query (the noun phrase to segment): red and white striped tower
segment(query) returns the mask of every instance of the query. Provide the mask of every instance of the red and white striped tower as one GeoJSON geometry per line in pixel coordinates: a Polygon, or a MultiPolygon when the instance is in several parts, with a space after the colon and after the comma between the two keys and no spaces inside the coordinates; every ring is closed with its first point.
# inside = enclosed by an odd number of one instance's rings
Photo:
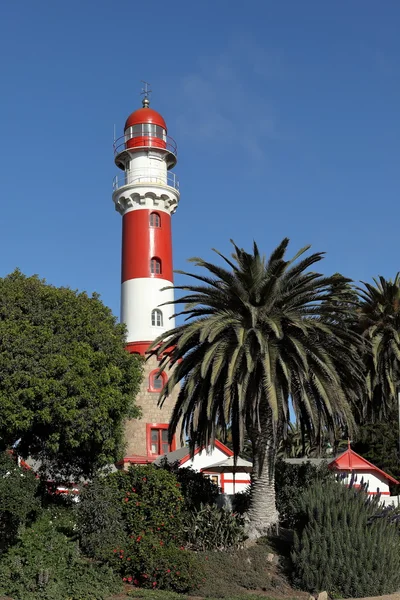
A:
{"type": "MultiPolygon", "coordinates": [[[[127,325],[127,351],[144,355],[152,341],[162,333],[174,327],[173,306],[163,304],[174,299],[174,290],[160,290],[173,284],[171,216],[176,210],[179,200],[179,188],[177,176],[171,172],[177,161],[177,148],[173,139],[167,136],[167,127],[164,118],[149,106],[149,98],[146,90],[142,107],[131,114],[126,121],[123,136],[114,142],[115,164],[122,170],[122,175],[114,178],[113,197],[116,209],[123,217],[122,240],[122,268],[121,321],[127,325]]],[[[152,370],[149,374],[147,369],[138,402],[142,409],[142,425],[149,419],[153,425],[156,417],[156,424],[167,425],[172,409],[173,399],[160,410],[157,406],[158,393],[163,383],[162,379],[154,376],[155,364],[150,364],[152,370]]],[[[157,454],[151,444],[151,440],[142,438],[153,435],[143,431],[139,436],[140,420],[136,426],[131,425],[127,432],[129,452],[138,458],[157,454]]],[[[165,433],[158,446],[159,453],[165,450],[165,433]]]]}

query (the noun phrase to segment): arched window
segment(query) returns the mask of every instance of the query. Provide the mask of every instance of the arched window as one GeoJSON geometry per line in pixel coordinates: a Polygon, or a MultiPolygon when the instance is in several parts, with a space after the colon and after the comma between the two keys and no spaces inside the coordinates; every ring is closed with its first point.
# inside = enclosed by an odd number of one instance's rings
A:
{"type": "Polygon", "coordinates": [[[161,274],[161,261],[159,258],[153,257],[150,262],[150,268],[151,274],[157,274],[157,275],[161,274]]]}
{"type": "Polygon", "coordinates": [[[150,373],[149,378],[149,391],[152,392],[161,392],[162,389],[167,380],[167,377],[165,373],[159,373],[158,370],[155,370],[150,373]]]}
{"type": "Polygon", "coordinates": [[[161,227],[161,218],[159,214],[155,212],[151,212],[153,213],[150,213],[150,226],[153,227],[161,227]]]}
{"type": "Polygon", "coordinates": [[[162,311],[159,309],[153,309],[151,315],[151,320],[152,326],[162,327],[163,325],[163,318],[162,311]]]}

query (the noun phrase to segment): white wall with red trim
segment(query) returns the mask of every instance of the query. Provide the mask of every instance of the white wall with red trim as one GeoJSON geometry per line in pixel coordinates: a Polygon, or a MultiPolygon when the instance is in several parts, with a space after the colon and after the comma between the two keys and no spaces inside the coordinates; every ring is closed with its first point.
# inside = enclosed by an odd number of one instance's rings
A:
{"type": "Polygon", "coordinates": [[[221,489],[222,493],[229,495],[240,492],[245,491],[250,484],[250,474],[246,473],[219,473],[209,472],[206,468],[216,463],[220,462],[233,455],[233,452],[226,446],[217,440],[214,449],[210,449],[197,450],[192,460],[189,455],[183,458],[180,462],[180,467],[189,467],[196,471],[202,472],[204,476],[212,478],[218,476],[218,484],[221,489]]]}
{"type": "Polygon", "coordinates": [[[354,469],[352,472],[346,471],[336,471],[343,476],[343,483],[349,485],[352,478],[356,478],[353,485],[360,486],[362,482],[368,485],[368,494],[375,495],[379,492],[383,496],[390,496],[390,489],[387,479],[379,473],[371,471],[359,470],[354,469]]]}

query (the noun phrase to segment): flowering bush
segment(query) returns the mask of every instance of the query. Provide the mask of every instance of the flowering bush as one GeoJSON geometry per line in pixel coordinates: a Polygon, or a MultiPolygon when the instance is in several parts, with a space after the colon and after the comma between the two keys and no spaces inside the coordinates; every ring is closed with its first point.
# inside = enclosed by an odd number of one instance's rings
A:
{"type": "Polygon", "coordinates": [[[120,506],[122,519],[127,534],[133,538],[145,535],[150,535],[158,538],[165,544],[171,543],[179,545],[182,539],[183,531],[182,513],[184,500],[181,491],[181,487],[174,475],[164,470],[151,466],[135,466],[126,471],[122,471],[108,475],[106,483],[114,490],[120,506]]]}
{"type": "Polygon", "coordinates": [[[196,555],[189,551],[169,545],[165,545],[156,536],[148,535],[143,537],[139,535],[136,539],[132,537],[126,547],[114,549],[114,559],[112,564],[123,576],[124,581],[135,586],[151,589],[161,589],[184,593],[195,589],[199,584],[202,578],[202,569],[197,562],[196,555]]]}

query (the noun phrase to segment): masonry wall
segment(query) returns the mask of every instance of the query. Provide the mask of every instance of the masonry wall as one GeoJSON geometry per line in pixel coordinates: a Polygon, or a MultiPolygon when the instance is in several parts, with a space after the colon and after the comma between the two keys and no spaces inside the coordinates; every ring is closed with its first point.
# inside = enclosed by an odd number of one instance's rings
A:
{"type": "MultiPolygon", "coordinates": [[[[126,447],[125,454],[125,458],[136,457],[148,458],[150,460],[154,460],[155,456],[148,456],[147,439],[147,424],[169,424],[172,413],[178,394],[179,388],[177,387],[165,402],[161,409],[158,404],[159,393],[150,391],[149,377],[151,372],[158,368],[159,365],[156,357],[152,356],[144,365],[144,375],[140,391],[136,398],[136,403],[141,409],[142,415],[140,419],[129,420],[126,424],[125,429],[126,447]]],[[[175,438],[176,448],[181,447],[180,438],[180,431],[177,431],[175,438]]]]}

